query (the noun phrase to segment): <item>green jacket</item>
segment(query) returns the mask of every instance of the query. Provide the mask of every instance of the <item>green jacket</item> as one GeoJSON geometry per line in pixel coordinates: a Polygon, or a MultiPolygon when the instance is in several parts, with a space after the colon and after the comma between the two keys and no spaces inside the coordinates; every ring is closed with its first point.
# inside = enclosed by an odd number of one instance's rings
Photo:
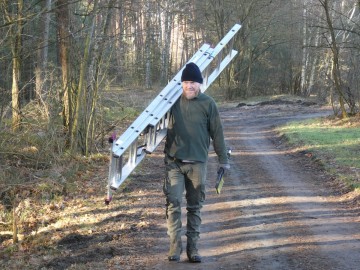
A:
{"type": "Polygon", "coordinates": [[[219,163],[224,164],[228,164],[227,151],[224,139],[222,123],[219,114],[215,101],[210,97],[202,93],[200,93],[195,99],[188,100],[182,96],[178,99],[172,108],[167,133],[164,152],[170,156],[178,159],[195,161],[206,162],[208,158],[208,152],[210,144],[210,137],[213,141],[214,149],[219,159],[219,163]]]}

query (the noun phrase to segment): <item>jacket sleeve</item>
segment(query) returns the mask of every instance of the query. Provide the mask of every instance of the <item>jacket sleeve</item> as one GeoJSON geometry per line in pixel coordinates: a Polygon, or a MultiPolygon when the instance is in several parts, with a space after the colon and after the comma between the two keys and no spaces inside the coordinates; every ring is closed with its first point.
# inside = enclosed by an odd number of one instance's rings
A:
{"type": "Polygon", "coordinates": [[[228,164],[229,162],[227,154],[227,150],[224,137],[223,128],[218,109],[214,101],[210,104],[209,113],[209,130],[210,136],[213,141],[214,150],[218,157],[218,162],[221,164],[228,164]]]}

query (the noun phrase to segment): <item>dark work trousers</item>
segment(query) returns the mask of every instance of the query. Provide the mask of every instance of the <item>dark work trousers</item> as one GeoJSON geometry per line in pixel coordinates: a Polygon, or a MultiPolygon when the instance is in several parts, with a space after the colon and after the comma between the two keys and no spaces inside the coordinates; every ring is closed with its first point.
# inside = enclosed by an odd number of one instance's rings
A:
{"type": "Polygon", "coordinates": [[[163,190],[166,197],[166,215],[168,232],[167,232],[170,237],[171,241],[181,241],[181,235],[182,224],[181,219],[181,207],[182,197],[185,189],[186,193],[185,195],[186,201],[187,217],[186,236],[188,237],[188,241],[191,240],[195,242],[198,240],[200,232],[201,218],[200,211],[203,205],[205,198],[205,184],[207,169],[207,163],[197,162],[184,162],[173,158],[165,157],[166,172],[166,176],[164,181],[163,190]]]}

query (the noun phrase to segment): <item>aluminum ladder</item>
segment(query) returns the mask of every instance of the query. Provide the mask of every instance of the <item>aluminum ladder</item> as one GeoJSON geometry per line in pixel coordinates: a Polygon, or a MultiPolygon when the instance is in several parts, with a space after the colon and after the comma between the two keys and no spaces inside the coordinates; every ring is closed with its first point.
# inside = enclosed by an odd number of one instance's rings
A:
{"type": "MultiPolygon", "coordinates": [[[[181,77],[182,71],[186,67],[184,66],[168,84],[138,117],[124,133],[117,139],[113,137],[108,140],[111,146],[109,172],[107,188],[107,196],[104,203],[109,204],[112,198],[112,191],[117,190],[136,167],[144,158],[148,154],[152,153],[164,138],[165,138],[170,115],[170,110],[173,105],[182,94],[181,77]]],[[[204,79],[201,89],[202,93],[208,88],[232,60],[236,56],[237,51],[233,50],[234,38],[236,34],[241,28],[241,24],[235,24],[232,28],[213,49],[208,43],[201,46],[201,47],[187,63],[192,62],[198,65],[204,79]]]]}

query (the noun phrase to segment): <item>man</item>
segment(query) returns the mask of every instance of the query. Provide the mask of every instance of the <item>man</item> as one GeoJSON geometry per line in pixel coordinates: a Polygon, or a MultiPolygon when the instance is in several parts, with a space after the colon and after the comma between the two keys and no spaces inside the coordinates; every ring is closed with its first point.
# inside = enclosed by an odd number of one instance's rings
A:
{"type": "Polygon", "coordinates": [[[182,73],[181,79],[183,92],[181,96],[176,102],[172,108],[171,113],[164,150],[165,154],[166,176],[164,182],[163,190],[166,197],[166,214],[168,233],[170,240],[170,248],[168,256],[169,261],[179,261],[182,250],[181,235],[181,208],[182,196],[185,188],[186,192],[185,196],[187,203],[187,222],[186,229],[187,243],[186,248],[187,256],[190,262],[201,262],[201,257],[198,252],[197,243],[199,238],[201,221],[200,210],[205,199],[205,184],[207,169],[208,152],[210,143],[210,139],[212,139],[214,148],[219,160],[219,166],[228,169],[230,168],[227,156],[227,150],[225,144],[222,125],[217,107],[214,100],[200,91],[201,84],[203,83],[203,78],[198,66],[193,63],[188,63],[182,73]]]}

